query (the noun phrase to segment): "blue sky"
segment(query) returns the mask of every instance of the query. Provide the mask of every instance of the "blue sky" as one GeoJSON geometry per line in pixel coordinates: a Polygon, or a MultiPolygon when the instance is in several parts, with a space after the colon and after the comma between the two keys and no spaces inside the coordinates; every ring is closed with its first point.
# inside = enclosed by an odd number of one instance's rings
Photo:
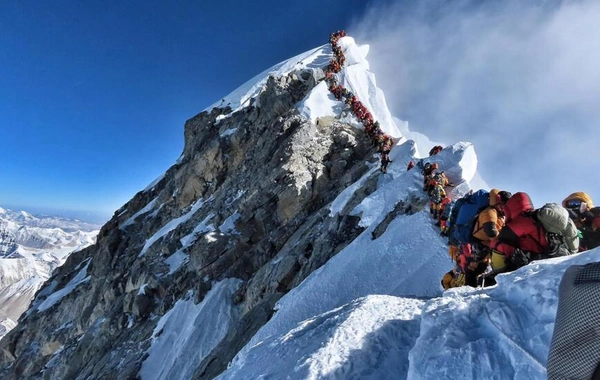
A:
{"type": "Polygon", "coordinates": [[[587,191],[600,203],[598,172],[600,101],[600,33],[596,25],[600,14],[600,4],[594,1],[565,2],[554,0],[527,1],[427,0],[418,1],[305,0],[244,2],[162,1],[6,1],[0,4],[0,139],[3,154],[0,163],[0,206],[84,217],[83,211],[106,218],[175,162],[183,147],[183,122],[268,67],[297,54],[328,42],[329,33],[345,27],[359,42],[371,44],[369,60],[393,115],[409,121],[410,127],[448,145],[462,140],[474,142],[479,158],[479,170],[490,186],[530,193],[536,205],[561,200],[572,191],[587,191]]]}
{"type": "Polygon", "coordinates": [[[47,211],[88,211],[108,216],[174,163],[182,151],[184,122],[258,73],[278,62],[327,42],[330,32],[343,28],[364,11],[369,2],[356,0],[265,1],[253,2],[225,0],[216,2],[194,1],[4,1],[0,6],[0,138],[2,148],[0,195],[0,205],[47,211]]]}

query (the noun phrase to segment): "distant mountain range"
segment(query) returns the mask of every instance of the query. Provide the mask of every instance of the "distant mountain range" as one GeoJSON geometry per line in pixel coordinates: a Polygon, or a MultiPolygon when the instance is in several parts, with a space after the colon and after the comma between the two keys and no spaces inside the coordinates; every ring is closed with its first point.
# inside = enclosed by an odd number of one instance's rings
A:
{"type": "Polygon", "coordinates": [[[0,208],[0,338],[13,328],[22,312],[26,310],[38,289],[50,276],[53,270],[64,262],[70,253],[84,248],[94,243],[101,225],[55,216],[45,216],[33,215],[25,211],[16,211],[0,208]]]}

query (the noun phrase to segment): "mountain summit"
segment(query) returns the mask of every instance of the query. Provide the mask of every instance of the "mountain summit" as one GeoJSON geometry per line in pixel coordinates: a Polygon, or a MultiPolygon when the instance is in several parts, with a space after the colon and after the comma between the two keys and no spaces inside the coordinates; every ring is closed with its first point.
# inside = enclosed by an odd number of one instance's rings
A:
{"type": "MultiPolygon", "coordinates": [[[[585,261],[589,258],[568,258],[555,265],[544,263],[528,267],[533,281],[546,281],[547,288],[536,288],[514,274],[499,277],[496,289],[442,291],[439,280],[451,265],[445,243],[430,220],[419,170],[405,171],[407,163],[419,153],[406,124],[392,118],[366,59],[369,47],[357,46],[350,36],[338,41],[347,59],[336,80],[352,91],[395,142],[387,175],[380,172],[375,148],[351,110],[330,93],[323,69],[334,55],[328,44],[275,65],[185,123],[185,145],[182,155],[166,173],[134,196],[101,229],[96,244],[70,255],[37,295],[17,326],[0,342],[2,378],[141,378],[145,379],[226,378],[431,378],[438,374],[473,373],[475,351],[486,361],[479,373],[489,375],[501,365],[515,376],[545,375],[543,354],[547,352],[559,277],[568,260],[585,261]],[[519,338],[502,326],[512,319],[540,327],[519,338]],[[463,323],[475,326],[468,336],[463,336],[463,323]],[[517,304],[528,295],[538,298],[530,304],[517,304]],[[474,315],[490,317],[484,323],[474,315]],[[529,290],[516,289],[519,282],[529,290]]],[[[454,196],[465,194],[476,175],[477,158],[472,144],[461,142],[447,148],[433,158],[456,185],[454,196]]]]}

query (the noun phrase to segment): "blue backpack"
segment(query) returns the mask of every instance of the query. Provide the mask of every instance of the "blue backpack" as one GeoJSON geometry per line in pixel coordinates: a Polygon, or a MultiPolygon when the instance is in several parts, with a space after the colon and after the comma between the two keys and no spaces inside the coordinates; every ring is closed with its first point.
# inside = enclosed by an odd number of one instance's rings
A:
{"type": "Polygon", "coordinates": [[[483,209],[489,206],[489,192],[482,189],[458,200],[453,208],[451,218],[450,225],[452,230],[449,234],[451,240],[455,242],[466,244],[471,242],[473,229],[478,213],[483,209]],[[451,220],[453,216],[455,220],[451,220]]]}

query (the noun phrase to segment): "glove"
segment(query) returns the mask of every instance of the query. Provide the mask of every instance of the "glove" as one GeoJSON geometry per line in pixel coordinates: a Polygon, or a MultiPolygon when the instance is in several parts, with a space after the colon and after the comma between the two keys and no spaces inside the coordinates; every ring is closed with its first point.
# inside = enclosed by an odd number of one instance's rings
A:
{"type": "Polygon", "coordinates": [[[510,257],[510,262],[518,268],[527,265],[530,261],[530,253],[528,252],[523,251],[520,249],[518,247],[510,257]]]}

